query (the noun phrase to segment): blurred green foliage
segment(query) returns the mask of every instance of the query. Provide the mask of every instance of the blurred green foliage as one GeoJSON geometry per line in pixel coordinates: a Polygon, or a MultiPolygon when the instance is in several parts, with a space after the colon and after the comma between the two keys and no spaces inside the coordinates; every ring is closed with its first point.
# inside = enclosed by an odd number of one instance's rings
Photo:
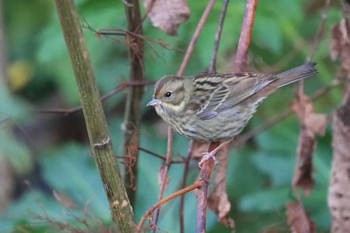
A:
{"type": "MultiPolygon", "coordinates": [[[[20,69],[9,75],[10,91],[2,86],[0,92],[0,156],[5,156],[10,162],[11,167],[22,183],[26,180],[28,171],[36,169],[35,163],[41,168],[38,172],[47,189],[29,184],[27,189],[9,203],[6,211],[0,214],[0,232],[18,231],[22,229],[32,232],[54,232],[60,229],[59,222],[69,222],[71,226],[93,231],[103,225],[109,226],[111,222],[107,203],[95,164],[89,153],[89,147],[86,142],[63,138],[60,142],[42,140],[27,142],[27,134],[37,134],[20,127],[35,125],[49,115],[41,115],[33,111],[49,104],[61,107],[75,106],[79,104],[79,98],[67,52],[52,1],[36,1],[4,0],[4,16],[9,68],[20,61],[30,66],[32,71],[28,74],[27,69],[20,69]],[[75,203],[76,207],[67,207],[52,195],[52,190],[64,193],[75,203]],[[19,86],[11,86],[12,82],[16,83],[23,75],[30,76],[19,86]],[[11,132],[10,127],[20,128],[19,132],[11,132]],[[85,219],[85,224],[78,220],[85,219]]],[[[299,126],[296,117],[291,117],[258,135],[252,143],[230,152],[227,181],[227,188],[232,206],[230,216],[235,219],[237,232],[257,232],[269,227],[276,228],[280,232],[286,232],[285,202],[293,199],[290,188],[298,138],[299,126]]],[[[250,69],[265,72],[278,72],[303,63],[309,51],[320,22],[321,9],[306,1],[298,0],[285,0],[273,1],[261,0],[258,5],[250,52],[250,69]]],[[[176,73],[190,39],[207,2],[189,1],[192,16],[179,29],[177,37],[169,37],[155,27],[147,20],[143,23],[145,38],[145,70],[147,80],[156,80],[163,75],[176,73]],[[163,41],[169,46],[163,47],[157,40],[163,41]]],[[[101,93],[109,92],[120,83],[128,80],[128,49],[123,37],[96,37],[94,32],[85,28],[84,31],[101,93]]],[[[318,228],[318,232],[328,232],[330,221],[327,205],[327,188],[331,157],[330,132],[329,128],[325,136],[319,138],[314,160],[316,185],[310,196],[301,198],[318,228]]],[[[75,0],[84,26],[90,25],[93,29],[109,28],[126,29],[123,1],[75,0]]],[[[136,206],[134,206],[136,220],[157,200],[159,187],[157,174],[162,161],[140,151],[136,206]]],[[[221,72],[230,72],[240,30],[245,1],[230,1],[220,46],[217,68],[221,72]]],[[[305,82],[305,91],[310,94],[330,82],[335,77],[336,67],[329,59],[330,29],[341,17],[340,10],[334,5],[330,10],[324,34],[314,56],[320,75],[305,82]]],[[[202,31],[186,70],[186,75],[203,72],[207,69],[212,52],[214,37],[221,8],[221,2],[217,1],[202,31]]],[[[293,97],[292,90],[287,88],[274,94],[265,101],[251,122],[250,127],[261,124],[287,107],[293,97]]],[[[119,93],[105,103],[112,139],[118,153],[122,153],[122,112],[118,106],[123,106],[124,93],[119,93]]],[[[145,117],[140,132],[140,146],[163,155],[166,150],[166,135],[145,117]]],[[[178,198],[162,207],[159,227],[170,232],[179,232],[178,198]]],[[[330,113],[340,101],[340,91],[333,91],[315,103],[318,111],[330,113]]],[[[185,220],[186,232],[194,232],[195,198],[192,192],[186,195],[185,220]]],[[[172,165],[170,172],[170,180],[165,194],[169,194],[178,189],[183,170],[183,165],[172,165]]],[[[174,154],[186,155],[188,140],[176,134],[174,144],[174,154]]],[[[208,232],[230,232],[217,222],[215,215],[210,212],[208,216],[208,232]]],[[[193,162],[187,183],[194,181],[198,170],[193,162]]],[[[146,104],[152,93],[152,87],[146,87],[142,107],[146,104]]],[[[44,128],[45,133],[41,138],[56,133],[44,128]]],[[[149,115],[149,110],[143,107],[144,115],[149,115]]],[[[55,118],[65,118],[59,115],[55,118]]]]}

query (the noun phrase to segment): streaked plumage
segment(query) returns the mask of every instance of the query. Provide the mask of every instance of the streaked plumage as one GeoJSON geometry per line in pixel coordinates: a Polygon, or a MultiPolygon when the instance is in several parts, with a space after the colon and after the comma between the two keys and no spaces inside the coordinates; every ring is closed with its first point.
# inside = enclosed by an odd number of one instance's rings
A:
{"type": "Polygon", "coordinates": [[[154,106],[158,114],[165,121],[170,124],[173,129],[188,138],[205,141],[218,141],[230,139],[241,132],[248,122],[256,110],[260,102],[269,94],[278,88],[314,75],[317,73],[315,67],[316,63],[308,63],[282,73],[277,75],[271,74],[264,74],[243,72],[234,74],[222,74],[218,73],[197,75],[188,77],[166,76],[160,79],[155,86],[153,98],[148,104],[148,106],[154,106]]]}

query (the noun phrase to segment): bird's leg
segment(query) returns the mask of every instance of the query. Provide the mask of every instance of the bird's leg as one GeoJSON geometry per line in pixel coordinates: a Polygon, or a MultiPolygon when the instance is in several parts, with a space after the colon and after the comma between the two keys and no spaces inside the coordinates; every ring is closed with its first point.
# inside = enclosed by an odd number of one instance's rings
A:
{"type": "MultiPolygon", "coordinates": [[[[198,164],[198,165],[201,169],[203,163],[209,159],[211,158],[214,159],[216,165],[218,162],[218,161],[215,156],[218,151],[226,145],[232,141],[233,140],[228,140],[226,141],[225,141],[218,145],[214,150],[207,152],[202,153],[203,156],[201,160],[198,164]]],[[[210,149],[210,146],[209,147],[210,149]]]]}

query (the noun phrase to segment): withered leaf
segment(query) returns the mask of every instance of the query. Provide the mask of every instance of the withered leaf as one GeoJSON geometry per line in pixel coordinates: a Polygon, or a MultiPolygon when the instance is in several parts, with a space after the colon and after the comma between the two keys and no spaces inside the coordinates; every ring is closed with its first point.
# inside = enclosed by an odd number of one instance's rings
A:
{"type": "Polygon", "coordinates": [[[292,108],[300,118],[304,118],[304,125],[306,128],[307,135],[310,137],[314,137],[316,135],[324,135],[327,121],[327,118],[325,114],[316,113],[314,110],[311,100],[306,96],[304,95],[297,100],[293,102],[292,107],[292,108]]]}
{"type": "Polygon", "coordinates": [[[158,27],[170,35],[177,35],[177,30],[180,24],[186,20],[190,15],[190,11],[187,4],[187,0],[144,0],[144,4],[147,10],[149,18],[155,27],[158,27]]]}
{"type": "Polygon", "coordinates": [[[299,201],[294,201],[296,202],[290,202],[286,203],[288,223],[292,233],[311,233],[315,232],[315,228],[314,224],[310,219],[303,206],[299,201]]]}

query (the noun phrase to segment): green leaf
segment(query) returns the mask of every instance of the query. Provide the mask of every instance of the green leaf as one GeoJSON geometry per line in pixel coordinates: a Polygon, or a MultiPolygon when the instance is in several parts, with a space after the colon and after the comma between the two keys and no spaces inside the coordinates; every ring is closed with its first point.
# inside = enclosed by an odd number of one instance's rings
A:
{"type": "Polygon", "coordinates": [[[24,144],[18,141],[16,137],[8,130],[1,129],[0,132],[0,156],[4,156],[6,159],[10,164],[15,174],[20,176],[27,173],[31,170],[33,166],[33,162],[29,148],[24,144]]]}
{"type": "Polygon", "coordinates": [[[259,170],[268,175],[271,180],[273,185],[277,185],[290,184],[294,166],[295,162],[295,159],[291,157],[280,156],[274,155],[272,152],[271,154],[267,153],[259,153],[259,154],[253,157],[253,162],[254,160],[255,165],[259,170]]]}
{"type": "Polygon", "coordinates": [[[69,144],[62,147],[57,151],[48,151],[41,155],[40,160],[43,167],[43,174],[44,178],[56,191],[65,193],[81,206],[87,204],[90,210],[90,215],[94,216],[98,216],[98,218],[109,218],[109,208],[105,193],[95,164],[89,153],[88,146],[84,146],[76,144],[69,144]]]}
{"type": "Polygon", "coordinates": [[[246,196],[242,198],[239,204],[240,209],[243,211],[267,212],[271,211],[275,211],[281,208],[285,205],[284,204],[288,198],[288,193],[289,195],[290,188],[284,187],[286,188],[283,187],[279,188],[275,188],[266,190],[262,190],[253,194],[249,195],[246,196]]]}

